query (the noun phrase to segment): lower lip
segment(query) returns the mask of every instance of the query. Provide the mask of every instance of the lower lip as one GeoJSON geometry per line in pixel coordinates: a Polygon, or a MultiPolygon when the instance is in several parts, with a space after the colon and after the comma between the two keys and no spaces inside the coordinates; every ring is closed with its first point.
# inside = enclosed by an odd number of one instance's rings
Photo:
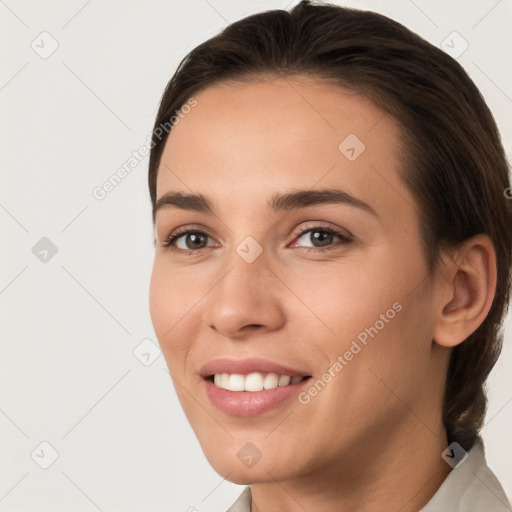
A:
{"type": "Polygon", "coordinates": [[[306,379],[298,383],[294,384],[256,392],[234,392],[217,387],[211,380],[204,379],[207,395],[215,407],[225,414],[236,416],[252,416],[265,413],[276,407],[292,397],[296,397],[300,390],[311,379],[306,379]]]}

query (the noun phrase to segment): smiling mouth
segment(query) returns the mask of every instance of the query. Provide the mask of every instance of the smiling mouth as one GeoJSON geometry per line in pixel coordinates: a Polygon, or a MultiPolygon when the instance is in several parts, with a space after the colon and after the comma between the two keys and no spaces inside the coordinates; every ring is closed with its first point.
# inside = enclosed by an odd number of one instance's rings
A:
{"type": "Polygon", "coordinates": [[[296,376],[292,377],[288,375],[280,375],[270,372],[266,373],[260,372],[253,372],[246,375],[238,374],[221,373],[209,375],[205,379],[211,382],[218,388],[235,392],[257,392],[275,389],[279,387],[289,387],[301,383],[306,380],[311,378],[311,376],[296,376]]]}

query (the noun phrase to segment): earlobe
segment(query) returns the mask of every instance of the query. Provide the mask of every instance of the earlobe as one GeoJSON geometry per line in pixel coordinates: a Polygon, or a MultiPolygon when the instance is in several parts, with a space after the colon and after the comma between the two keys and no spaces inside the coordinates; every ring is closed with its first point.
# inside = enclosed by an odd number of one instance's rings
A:
{"type": "Polygon", "coordinates": [[[449,258],[442,276],[438,277],[438,288],[436,308],[438,312],[434,330],[434,341],[439,345],[450,348],[459,344],[476,331],[485,319],[491,307],[496,288],[496,256],[494,247],[489,237],[483,234],[479,234],[464,242],[453,257],[449,258]]]}

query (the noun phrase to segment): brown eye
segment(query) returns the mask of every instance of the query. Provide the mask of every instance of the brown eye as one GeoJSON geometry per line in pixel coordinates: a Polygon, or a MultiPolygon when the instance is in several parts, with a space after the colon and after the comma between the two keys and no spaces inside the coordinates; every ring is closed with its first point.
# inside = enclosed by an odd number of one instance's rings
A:
{"type": "Polygon", "coordinates": [[[173,250],[186,252],[190,253],[195,252],[201,252],[201,249],[206,248],[205,244],[209,237],[206,233],[196,230],[189,230],[172,234],[163,242],[162,246],[168,249],[172,248],[173,250]],[[178,246],[179,239],[183,239],[182,246],[178,246]]]}
{"type": "Polygon", "coordinates": [[[308,251],[315,251],[330,250],[340,246],[341,245],[345,245],[351,242],[352,238],[348,237],[347,235],[330,228],[326,228],[321,226],[303,229],[297,234],[297,239],[303,238],[311,242],[313,246],[298,246],[302,247],[308,251]],[[342,241],[333,247],[331,247],[336,237],[342,241]],[[303,236],[309,233],[309,237],[303,236]]]}

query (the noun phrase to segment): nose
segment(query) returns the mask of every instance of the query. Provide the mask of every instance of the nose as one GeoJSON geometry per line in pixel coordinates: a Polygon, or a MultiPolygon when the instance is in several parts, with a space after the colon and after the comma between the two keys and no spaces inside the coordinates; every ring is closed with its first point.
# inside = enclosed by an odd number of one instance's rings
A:
{"type": "Polygon", "coordinates": [[[232,256],[226,263],[225,271],[207,296],[203,312],[203,321],[213,329],[231,339],[242,339],[250,332],[257,330],[260,334],[265,331],[273,331],[279,329],[285,322],[285,313],[284,306],[286,298],[286,288],[280,280],[276,272],[271,269],[264,252],[253,261],[249,263],[234,251],[232,256]]]}

